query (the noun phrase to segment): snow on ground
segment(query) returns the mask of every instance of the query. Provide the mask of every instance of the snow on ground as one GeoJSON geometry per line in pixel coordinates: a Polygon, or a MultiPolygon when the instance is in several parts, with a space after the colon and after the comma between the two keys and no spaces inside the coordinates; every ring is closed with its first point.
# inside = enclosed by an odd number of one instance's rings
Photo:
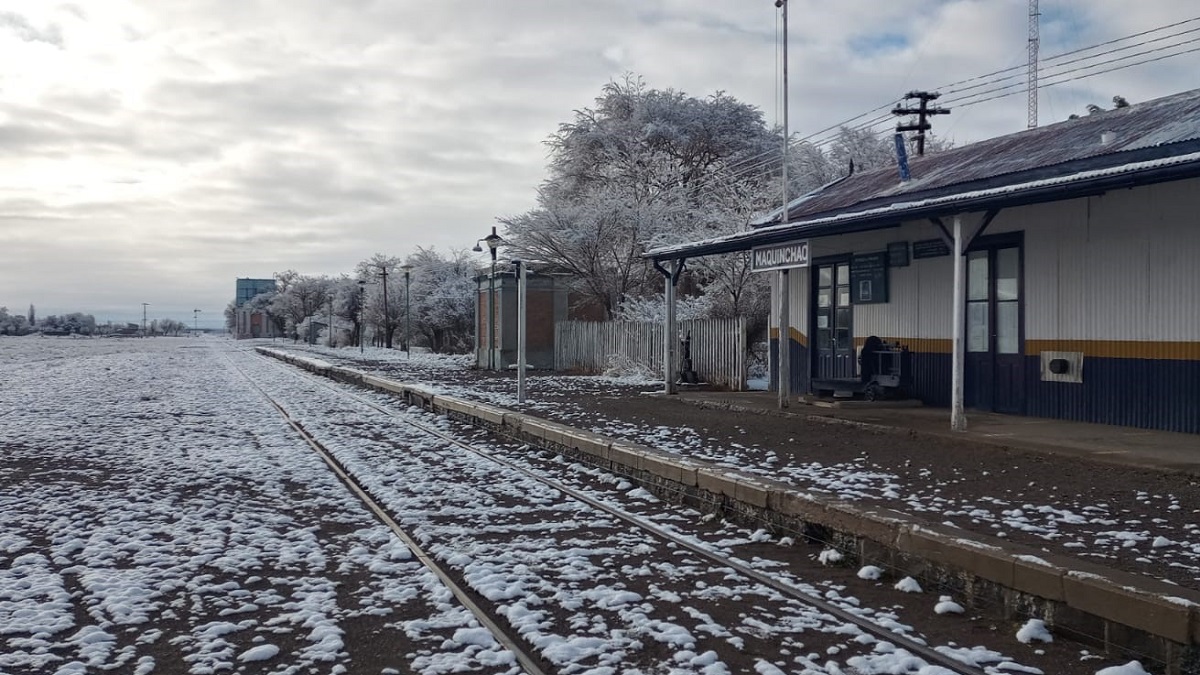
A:
{"type": "Polygon", "coordinates": [[[369,518],[319,460],[229,365],[223,340],[215,349],[200,340],[61,340],[0,338],[0,598],[0,673],[137,672],[299,672],[361,662],[362,639],[351,627],[367,627],[410,646],[406,653],[371,657],[376,672],[386,664],[404,672],[515,672],[510,656],[492,644],[456,642],[453,632],[473,625],[435,579],[388,530],[369,518]]]}
{"type": "MultiPolygon", "coordinates": [[[[286,402],[295,418],[322,437],[344,463],[395,511],[436,556],[455,565],[478,593],[502,605],[505,617],[564,672],[730,673],[716,649],[767,650],[777,655],[754,663],[756,672],[939,672],[900,648],[786,603],[681,551],[660,553],[608,518],[567,503],[545,485],[495,474],[495,467],[419,434],[400,435],[392,424],[336,398],[318,396],[314,385],[220,340],[50,340],[0,340],[0,536],[0,673],[135,672],[359,672],[369,662],[373,672],[518,672],[513,662],[391,534],[372,520],[242,378],[239,367],[286,402]],[[717,609],[730,604],[746,611],[722,619],[717,609]]],[[[920,490],[857,460],[840,466],[803,468],[788,476],[798,482],[814,481],[846,498],[878,498],[880,487],[904,495],[920,490]]],[[[513,394],[463,380],[463,361],[379,351],[438,390],[514,406],[513,394]]],[[[691,430],[620,428],[615,432],[745,469],[762,450],[700,438],[691,430]]],[[[988,649],[938,647],[993,672],[1033,672],[988,649]]],[[[539,376],[531,386],[542,392],[603,391],[617,380],[539,376]]],[[[612,478],[612,490],[647,507],[659,507],[624,481],[612,478]]],[[[907,631],[887,610],[860,609],[880,622],[907,631]]],[[[725,543],[763,541],[763,533],[743,532],[725,543]]],[[[546,410],[558,405],[550,394],[530,406],[546,410]]],[[[1186,536],[1161,534],[1184,546],[1186,536]]],[[[450,425],[426,413],[426,423],[450,425]]]]}
{"type": "MultiPolygon", "coordinates": [[[[784,459],[772,449],[757,446],[750,440],[706,438],[693,429],[642,425],[612,418],[597,422],[588,410],[571,410],[563,401],[564,395],[612,396],[622,381],[602,377],[531,374],[528,380],[528,399],[523,409],[553,413],[556,420],[575,421],[595,432],[630,440],[718,465],[793,483],[800,489],[824,492],[843,500],[886,502],[898,509],[929,516],[951,525],[967,523],[990,530],[999,538],[1017,530],[1077,556],[1102,562],[1120,556],[1135,563],[1154,563],[1171,571],[1175,579],[1200,582],[1200,523],[1165,519],[1161,515],[1186,509],[1200,515],[1200,506],[1189,504],[1170,492],[1159,494],[1130,488],[1130,494],[1139,508],[1135,513],[1106,499],[1089,500],[1085,496],[1058,492],[1057,487],[1031,481],[1026,495],[980,491],[977,477],[960,473],[951,481],[919,480],[932,474],[927,470],[918,472],[916,481],[900,477],[893,470],[876,465],[863,456],[832,464],[784,459]],[[972,481],[970,496],[949,497],[956,483],[972,481]]],[[[460,372],[471,365],[470,358],[417,354],[407,361],[399,351],[375,350],[370,364],[354,363],[355,367],[399,370],[392,374],[400,380],[420,383],[444,393],[517,408],[514,386],[510,380],[471,377],[460,372]]],[[[315,349],[278,343],[273,346],[314,352],[335,362],[357,355],[345,350],[315,349]]],[[[654,388],[646,381],[644,389],[654,388]]]]}

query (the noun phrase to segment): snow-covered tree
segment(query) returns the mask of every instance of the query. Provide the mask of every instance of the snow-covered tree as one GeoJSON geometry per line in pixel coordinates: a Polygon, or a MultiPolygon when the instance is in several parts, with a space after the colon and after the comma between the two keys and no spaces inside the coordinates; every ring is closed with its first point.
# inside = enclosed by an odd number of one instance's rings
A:
{"type": "Polygon", "coordinates": [[[0,334],[7,335],[24,335],[27,331],[26,316],[19,314],[9,314],[7,307],[0,307],[0,334]]]}
{"type": "Polygon", "coordinates": [[[478,272],[471,254],[462,250],[453,250],[445,257],[434,249],[418,247],[417,251],[406,259],[407,264],[412,265],[410,297],[411,325],[414,341],[420,341],[432,351],[442,353],[465,353],[471,349],[473,338],[474,300],[477,288],[474,280],[478,272]]]}
{"type": "Polygon", "coordinates": [[[364,317],[362,300],[365,295],[357,281],[346,275],[344,275],[332,281],[331,291],[333,302],[333,312],[336,319],[340,319],[351,326],[348,342],[351,345],[358,345],[362,328],[362,321],[364,317]]]}
{"type": "Polygon", "coordinates": [[[400,258],[377,253],[372,257],[357,264],[355,271],[356,277],[367,282],[365,315],[367,323],[375,327],[374,333],[381,346],[392,348],[395,335],[403,309],[403,276],[399,269],[402,262],[400,258]]]}
{"type": "Polygon", "coordinates": [[[236,330],[237,322],[236,313],[237,309],[236,300],[229,302],[227,306],[224,309],[223,313],[225,320],[225,325],[228,332],[232,333],[236,330]]]}
{"type": "Polygon", "coordinates": [[[271,314],[285,318],[287,327],[294,339],[299,337],[297,330],[305,319],[321,313],[329,302],[332,283],[328,277],[320,276],[304,276],[292,269],[275,275],[277,292],[270,298],[271,314]]]}
{"type": "Polygon", "coordinates": [[[772,152],[778,165],[779,143],[765,126],[760,111],[721,92],[700,100],[674,90],[648,89],[640,78],[628,76],[605,86],[594,107],[580,110],[547,141],[551,150],[550,177],[539,191],[539,208],[504,220],[507,238],[520,257],[545,261],[572,272],[582,292],[612,316],[627,298],[659,292],[662,277],[640,256],[647,247],[674,240],[703,228],[714,188],[745,190],[769,177],[772,152]]]}

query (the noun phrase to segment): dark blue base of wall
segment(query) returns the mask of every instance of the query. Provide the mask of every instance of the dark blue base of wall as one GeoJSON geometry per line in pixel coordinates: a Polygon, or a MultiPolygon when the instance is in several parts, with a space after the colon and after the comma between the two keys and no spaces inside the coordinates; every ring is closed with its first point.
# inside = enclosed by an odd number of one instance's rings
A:
{"type": "MultiPolygon", "coordinates": [[[[809,379],[810,361],[808,348],[794,341],[789,340],[790,348],[790,369],[791,391],[796,394],[809,393],[809,379]]],[[[773,365],[778,362],[778,351],[779,343],[777,339],[771,339],[769,344],[770,354],[770,361],[773,365]]],[[[778,391],[778,374],[773,370],[769,375],[769,386],[771,390],[778,391]]]]}
{"type": "MultiPolygon", "coordinates": [[[[1099,358],[1085,358],[1082,384],[1041,381],[1039,356],[1028,356],[1024,358],[1025,376],[1024,414],[1031,416],[1200,434],[1200,361],[1099,358]]],[[[912,353],[913,376],[910,395],[931,406],[950,407],[952,358],[950,354],[912,353]]],[[[796,343],[791,342],[792,390],[798,394],[809,392],[809,349],[796,343]]],[[[770,346],[773,363],[777,354],[778,340],[771,340],[770,346]]],[[[770,387],[777,391],[777,374],[771,373],[770,387]]]]}
{"type": "Polygon", "coordinates": [[[1028,356],[1025,361],[1026,401],[1026,415],[1200,434],[1200,361],[1100,358],[1085,358],[1082,384],[1047,382],[1040,381],[1040,359],[1028,356]]]}

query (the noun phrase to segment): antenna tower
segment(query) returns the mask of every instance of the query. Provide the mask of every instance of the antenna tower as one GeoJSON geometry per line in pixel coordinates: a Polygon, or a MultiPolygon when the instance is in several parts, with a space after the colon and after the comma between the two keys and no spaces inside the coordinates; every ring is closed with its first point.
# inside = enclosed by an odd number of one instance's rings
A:
{"type": "Polygon", "coordinates": [[[1027,128],[1032,129],[1038,127],[1038,69],[1040,36],[1039,31],[1039,21],[1038,0],[1029,0],[1028,56],[1028,115],[1027,128]]]}

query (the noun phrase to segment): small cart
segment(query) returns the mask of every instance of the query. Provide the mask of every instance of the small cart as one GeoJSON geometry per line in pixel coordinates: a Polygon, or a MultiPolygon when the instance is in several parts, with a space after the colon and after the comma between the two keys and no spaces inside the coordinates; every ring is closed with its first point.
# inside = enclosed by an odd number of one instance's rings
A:
{"type": "Polygon", "coordinates": [[[911,384],[911,355],[907,348],[898,342],[892,343],[886,342],[875,336],[869,336],[859,354],[859,378],[841,378],[813,379],[812,384],[814,392],[820,395],[832,394],[836,398],[851,398],[860,395],[868,401],[899,398],[904,398],[911,384]]]}

